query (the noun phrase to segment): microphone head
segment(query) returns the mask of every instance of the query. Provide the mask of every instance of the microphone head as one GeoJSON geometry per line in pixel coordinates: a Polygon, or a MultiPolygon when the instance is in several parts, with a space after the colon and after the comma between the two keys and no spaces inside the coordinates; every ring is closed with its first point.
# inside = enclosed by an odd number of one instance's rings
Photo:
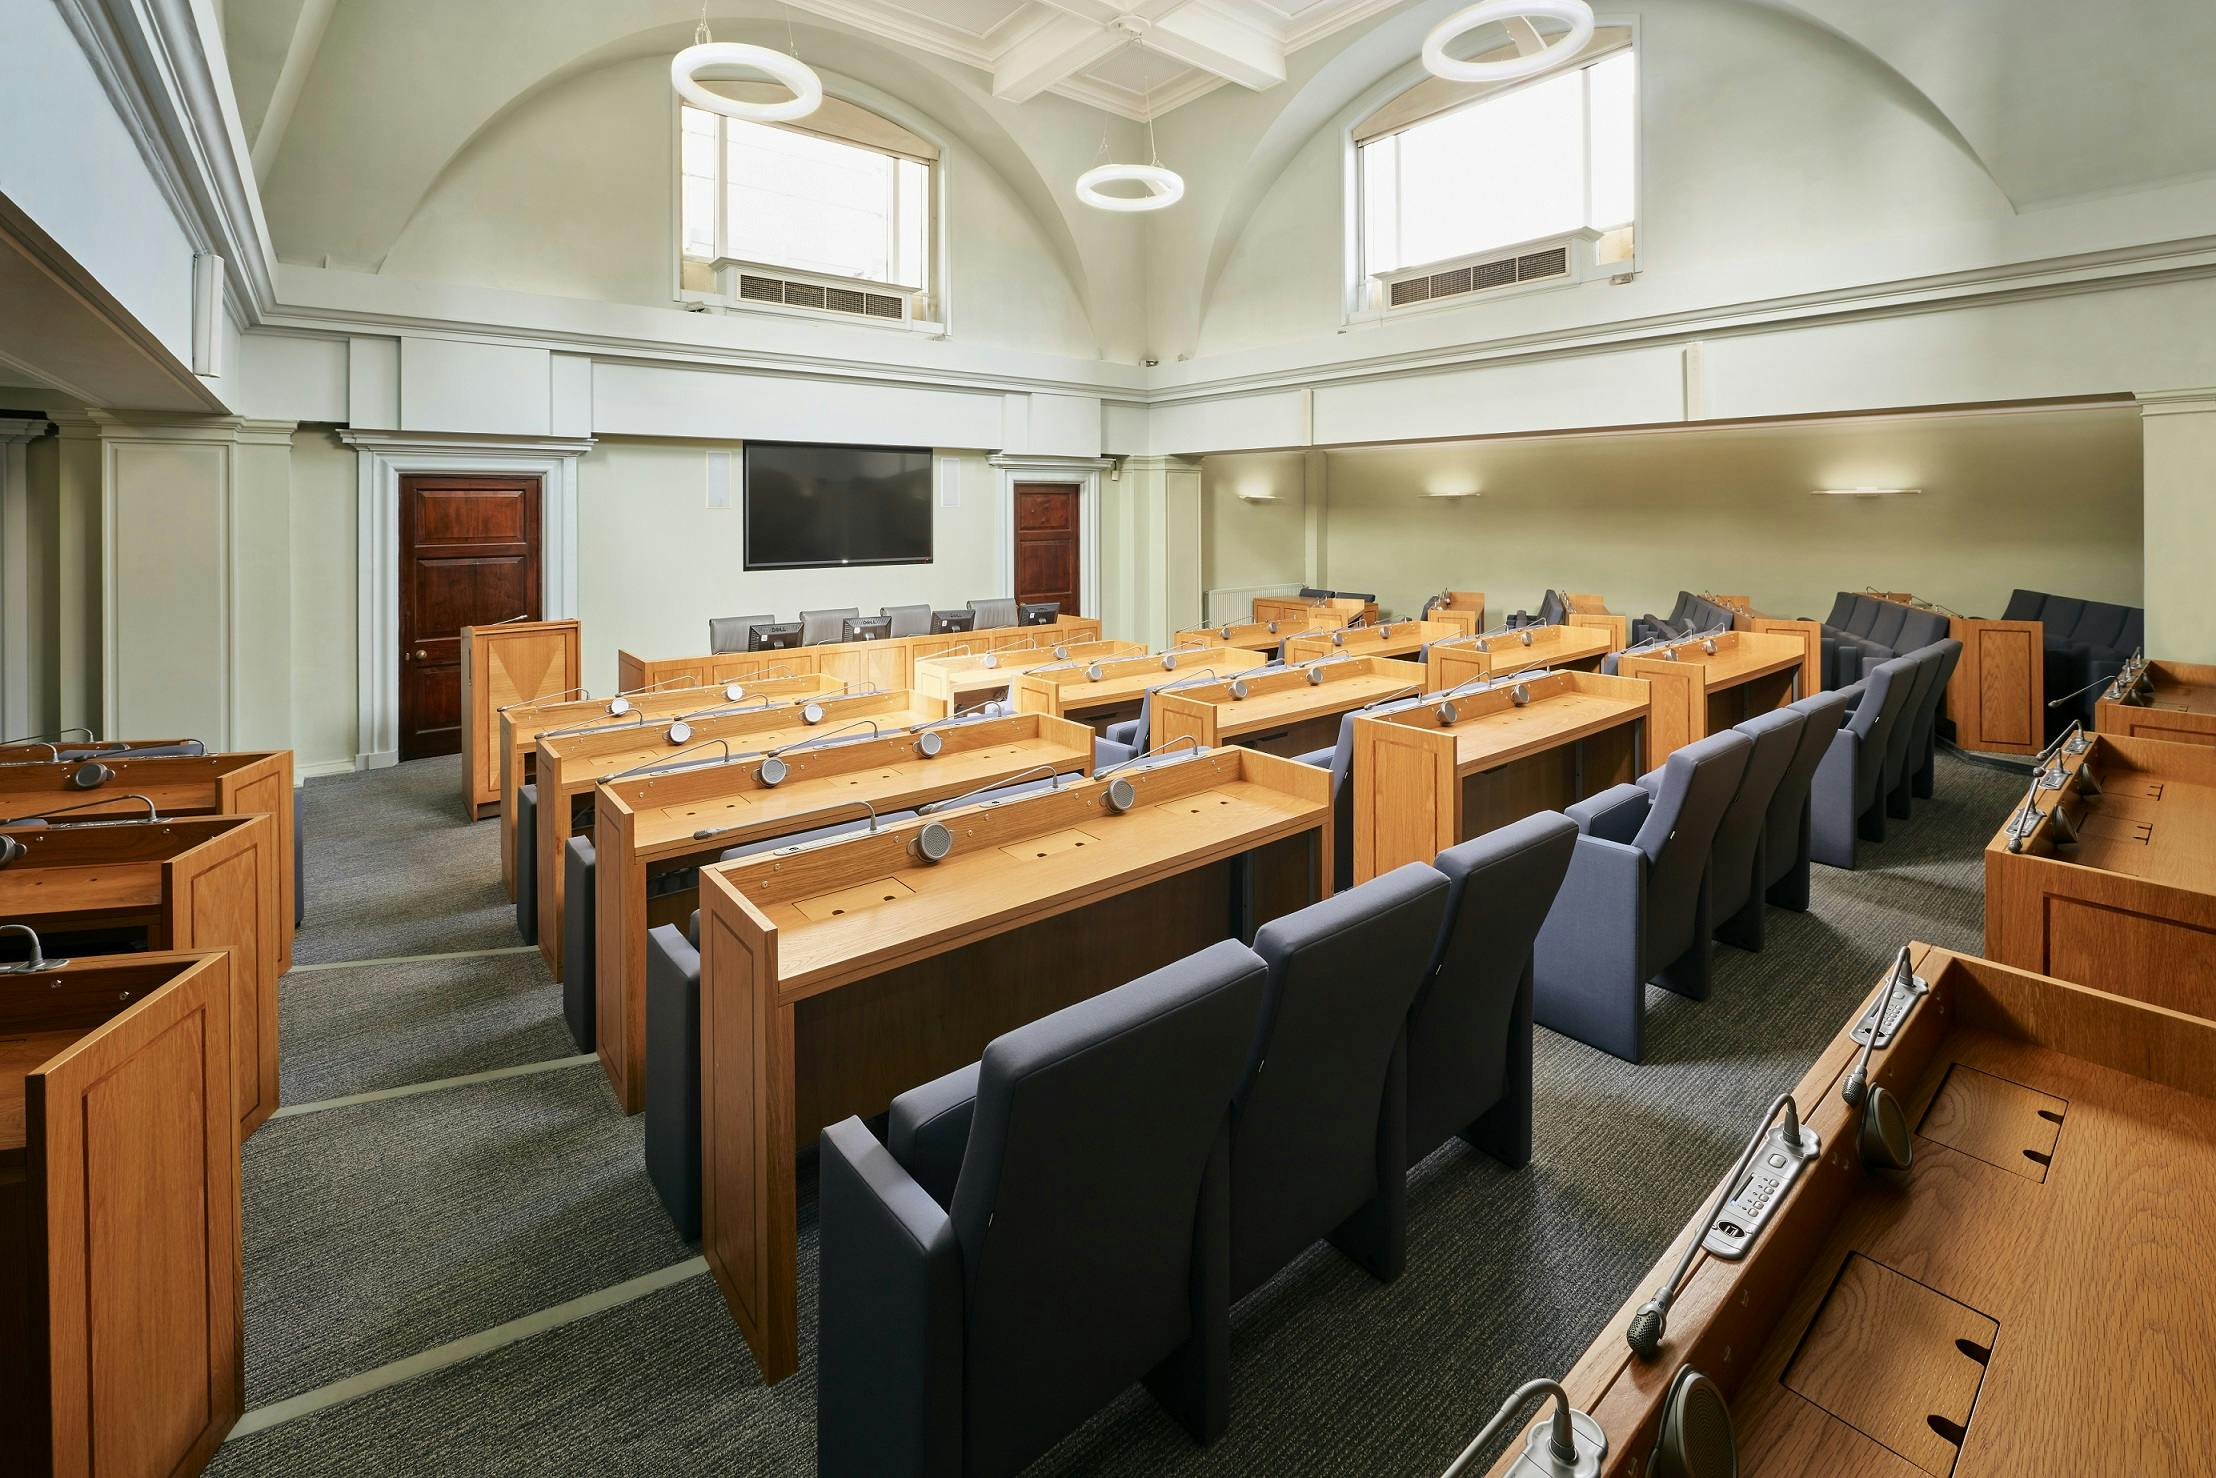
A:
{"type": "Polygon", "coordinates": [[[1667,1318],[1667,1300],[1660,1294],[1638,1308],[1626,1329],[1627,1345],[1640,1360],[1651,1361],[1658,1355],[1666,1332],[1667,1318]]]}
{"type": "Polygon", "coordinates": [[[26,849],[23,843],[12,835],[0,835],[0,868],[4,868],[21,857],[26,849]]]}
{"type": "Polygon", "coordinates": [[[1858,1062],[1841,1085],[1841,1097],[1849,1106],[1860,1107],[1868,1095],[1869,1088],[1867,1074],[1862,1064],[1858,1062]]]}
{"type": "Polygon", "coordinates": [[[80,790],[93,790],[116,776],[111,767],[97,761],[91,761],[77,768],[70,776],[69,783],[73,788],[80,790]]]}

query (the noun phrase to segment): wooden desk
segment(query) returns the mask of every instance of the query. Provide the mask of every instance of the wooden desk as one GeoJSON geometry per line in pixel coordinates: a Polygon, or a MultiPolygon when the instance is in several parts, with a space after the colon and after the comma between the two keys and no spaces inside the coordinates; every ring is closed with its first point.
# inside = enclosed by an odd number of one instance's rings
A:
{"type": "Polygon", "coordinates": [[[643,1110],[647,931],[660,923],[683,923],[698,902],[691,890],[648,901],[648,878],[653,874],[710,863],[731,847],[815,828],[842,819],[860,819],[859,801],[883,814],[959,796],[1045,768],[1057,774],[1084,775],[1091,767],[1091,731],[1078,723],[1038,715],[1024,715],[934,728],[942,746],[935,758],[922,755],[915,735],[905,731],[867,742],[794,752],[786,778],[774,788],[761,783],[759,759],[602,784],[596,795],[596,1049],[627,1114],[643,1110]]]}
{"type": "MultiPolygon", "coordinates": [[[[89,740],[78,736],[52,742],[20,742],[0,747],[0,766],[54,762],[57,750],[78,751],[108,751],[138,748],[177,746],[201,742],[191,737],[89,740]]],[[[99,758],[103,755],[79,754],[71,763],[82,763],[85,758],[99,758]]]]}
{"type": "Polygon", "coordinates": [[[1423,618],[1455,628],[1459,635],[1472,636],[1485,631],[1486,602],[1484,592],[1448,590],[1442,593],[1443,599],[1423,613],[1423,618]]]}
{"type": "Polygon", "coordinates": [[[773,672],[750,679],[706,686],[686,685],[596,699],[523,704],[501,711],[497,810],[500,818],[502,878],[510,900],[516,896],[515,852],[516,798],[520,787],[534,779],[537,741],[542,733],[625,723],[633,713],[663,721],[708,709],[772,698],[794,701],[841,692],[846,686],[818,674],[789,675],[773,672]],[[614,712],[619,700],[624,712],[614,712]]]}
{"type": "Polygon", "coordinates": [[[1523,684],[1510,681],[1453,697],[1450,720],[1435,701],[1356,719],[1350,782],[1354,787],[1354,880],[1361,883],[1410,861],[1428,862],[1453,845],[1542,810],[1558,809],[1632,779],[1645,769],[1648,685],[1634,680],[1584,672],[1534,674],[1523,684]],[[1530,695],[1525,705],[1514,702],[1519,685],[1530,695]]]}
{"type": "Polygon", "coordinates": [[[1596,670],[1609,650],[1610,631],[1580,624],[1523,627],[1516,630],[1453,638],[1431,644],[1426,665],[1426,679],[1431,691],[1444,691],[1461,684],[1532,669],[1596,670]]]}
{"type": "Polygon", "coordinates": [[[1326,627],[1345,624],[1353,620],[1375,621],[1379,612],[1376,604],[1341,598],[1319,600],[1298,596],[1257,596],[1250,602],[1250,620],[1259,623],[1275,622],[1282,627],[1296,631],[1305,627],[1326,627]]]}
{"type": "Polygon", "coordinates": [[[2145,683],[2131,699],[2114,698],[2115,685],[2104,691],[2096,705],[2096,728],[2103,734],[2205,745],[2216,744],[2216,666],[2150,660],[2145,666],[2145,683]]]}
{"type": "Polygon", "coordinates": [[[1583,619],[1569,624],[1586,624],[1606,631],[1609,635],[1611,651],[1620,651],[1630,644],[1630,616],[1611,613],[1604,598],[1597,594],[1562,592],[1562,597],[1571,615],[1583,619]]]}
{"type": "Polygon", "coordinates": [[[618,653],[619,687],[634,690],[674,679],[699,684],[748,679],[773,666],[790,673],[820,672],[837,680],[858,685],[873,682],[885,689],[913,687],[913,662],[919,658],[944,655],[952,651],[1028,647],[1043,641],[1064,644],[1098,641],[1102,633],[1098,618],[1061,616],[1051,624],[994,628],[982,631],[902,637],[863,642],[827,643],[769,652],[712,654],[650,661],[623,650],[618,653]]]}
{"type": "Polygon", "coordinates": [[[914,690],[924,698],[944,704],[947,715],[992,699],[1008,696],[1013,673],[1065,661],[1083,662],[1145,654],[1148,650],[1144,643],[1125,641],[1102,641],[1028,648],[1012,646],[993,651],[980,650],[917,659],[914,663],[914,690]]]}
{"type": "Polygon", "coordinates": [[[1187,629],[1174,633],[1172,647],[1207,646],[1233,646],[1274,656],[1285,638],[1307,631],[1335,629],[1346,625],[1347,613],[1324,607],[1306,606],[1291,619],[1258,620],[1187,629]]]}
{"type": "Polygon", "coordinates": [[[1211,646],[1145,654],[1089,663],[1049,664],[1017,675],[1010,686],[1018,711],[1077,719],[1102,732],[1113,722],[1134,717],[1150,689],[1210,670],[1219,677],[1242,672],[1267,664],[1262,654],[1235,647],[1211,646]]]}
{"type": "Polygon", "coordinates": [[[217,952],[80,958],[35,974],[0,976],[0,1418],[10,1473],[28,1475],[197,1474],[244,1411],[239,1157],[232,1102],[232,956],[217,952]]]}
{"type": "MultiPolygon", "coordinates": [[[[1858,1046],[1843,1029],[1799,1082],[1794,1097],[1823,1150],[1778,1201],[1758,1239],[1733,1259],[1696,1251],[1656,1360],[1633,1358],[1623,1329],[1701,1235],[1721,1182],[1563,1380],[1573,1406],[1594,1417],[1607,1437],[1606,1478],[1645,1473],[1672,1376],[1686,1363],[1715,1380],[1731,1403],[1744,1478],[1918,1477],[2015,1478],[2035,1474],[2206,1474],[2206,1400],[2216,1367],[2205,1333],[2216,1313],[2207,1230],[2216,1219],[2216,1031],[2205,1020],[1918,944],[1911,963],[1930,988],[1872,1064],[1871,1080],[1899,1097],[1915,1138],[1908,1172],[1866,1171],[1854,1149],[1858,1117],[1838,1095],[1858,1046]]],[[[1504,1478],[1520,1440],[1492,1471],[1504,1478]]]]}
{"type": "MultiPolygon", "coordinates": [[[[2095,734],[2082,754],[2058,754],[2064,787],[2038,791],[2039,822],[2019,852],[2011,852],[2006,823],[1986,848],[1986,952],[1995,960],[2206,1018],[2216,1018],[2216,749],[2161,740],[2124,738],[2095,734]],[[2067,844],[2052,819],[2058,798],[2078,841],[2067,844]],[[2081,773],[2089,761],[2099,793],[2086,790],[2081,773]]],[[[2022,815],[2020,796],[2008,819],[2022,815]]]]}
{"type": "Polygon", "coordinates": [[[591,826],[594,814],[593,789],[602,782],[630,770],[667,763],[701,763],[721,757],[720,740],[735,755],[831,735],[847,725],[870,721],[889,730],[937,717],[909,691],[895,691],[807,700],[805,704],[772,699],[769,707],[692,720],[690,738],[672,743],[665,719],[538,739],[537,864],[539,948],[555,978],[561,978],[566,874],[562,854],[567,838],[591,826]],[[803,707],[820,709],[822,718],[812,725],[803,718],[803,707]]]}
{"type": "Polygon", "coordinates": [[[500,804],[498,739],[500,711],[520,702],[578,692],[581,669],[579,622],[572,620],[506,623],[462,628],[460,635],[460,713],[463,798],[466,816],[475,821],[500,804]]]}
{"type": "Polygon", "coordinates": [[[1142,748],[1157,748],[1179,738],[1190,738],[1207,747],[1233,744],[1288,757],[1335,745],[1343,714],[1387,698],[1424,691],[1425,673],[1418,664],[1371,657],[1324,659],[1305,667],[1260,673],[1156,692],[1150,711],[1150,732],[1142,748]]]}
{"type": "Polygon", "coordinates": [[[2037,755],[2045,746],[2047,713],[2044,686],[2044,623],[1963,617],[1907,592],[1866,591],[1873,598],[1948,615],[1948,635],[1963,645],[1945,696],[1944,713],[1954,728],[1955,742],[1963,748],[1990,753],[2037,755]]]}
{"type": "Polygon", "coordinates": [[[1119,816],[1104,804],[1110,781],[1067,782],[1058,792],[943,812],[954,850],[939,864],[924,863],[913,849],[926,820],[902,822],[879,833],[707,868],[701,874],[703,1252],[768,1382],[782,1381],[798,1364],[794,1156],[845,1115],[880,1113],[898,1093],[975,1060],[993,1037],[1306,905],[1328,893],[1331,814],[1328,775],[1294,761],[1233,749],[1124,771],[1137,803],[1119,816]]]}
{"type": "Polygon", "coordinates": [[[46,941],[47,955],[79,954],[69,936],[90,931],[142,931],[148,948],[165,951],[229,950],[233,953],[231,1029],[237,1138],[248,1137],[279,1104],[277,854],[274,818],[260,814],[95,825],[7,829],[27,850],[0,872],[0,920],[31,925],[46,941]]]}
{"type": "Polygon", "coordinates": [[[290,971],[295,928],[294,787],[291,750],[105,760],[115,775],[89,792],[72,787],[70,780],[84,762],[0,767],[0,817],[21,816],[69,806],[86,805],[62,821],[143,814],[143,807],[125,797],[144,794],[163,816],[249,815],[263,812],[275,817],[279,937],[277,973],[290,971]]]}
{"type": "Polygon", "coordinates": [[[1285,661],[1303,662],[1337,654],[1398,658],[1416,656],[1427,643],[1454,638],[1461,633],[1449,623],[1417,620],[1390,622],[1329,632],[1313,632],[1289,638],[1285,644],[1285,661]]]}
{"type": "Polygon", "coordinates": [[[1760,713],[1790,704],[1804,691],[1807,645],[1797,634],[1731,631],[1707,638],[1693,638],[1623,655],[1618,666],[1619,675],[1646,681],[1651,686],[1648,765],[1660,765],[1673,751],[1760,713]]]}

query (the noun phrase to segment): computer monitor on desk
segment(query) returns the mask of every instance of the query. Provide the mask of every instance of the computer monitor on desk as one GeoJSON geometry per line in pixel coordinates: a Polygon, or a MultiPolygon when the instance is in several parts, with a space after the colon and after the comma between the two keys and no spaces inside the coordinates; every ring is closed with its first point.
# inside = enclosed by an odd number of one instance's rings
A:
{"type": "Polygon", "coordinates": [[[1058,620],[1060,613],[1060,602],[1039,602],[1035,603],[1024,603],[1019,606],[1019,625],[1028,626],[1052,625],[1058,620]]]}
{"type": "Polygon", "coordinates": [[[947,634],[969,632],[975,630],[976,612],[969,610],[938,610],[933,613],[931,627],[935,634],[947,634]]]}
{"type": "Polygon", "coordinates": [[[847,642],[873,641],[889,639],[891,635],[891,617],[881,615],[872,617],[847,617],[842,621],[841,640],[847,642]]]}
{"type": "Polygon", "coordinates": [[[800,646],[802,628],[800,623],[775,622],[771,623],[757,623],[749,628],[747,651],[784,650],[800,646]]]}

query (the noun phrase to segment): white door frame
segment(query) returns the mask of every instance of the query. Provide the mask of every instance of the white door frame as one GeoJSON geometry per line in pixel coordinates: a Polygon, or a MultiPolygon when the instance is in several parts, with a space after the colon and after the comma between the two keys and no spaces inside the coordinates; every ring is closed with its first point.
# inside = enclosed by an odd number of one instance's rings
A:
{"type": "Polygon", "coordinates": [[[541,484],[542,616],[549,620],[575,617],[578,585],[577,459],[594,445],[591,438],[496,437],[358,432],[341,428],[337,435],[357,452],[358,572],[357,606],[358,710],[357,769],[387,767],[399,762],[398,619],[400,479],[405,475],[424,473],[537,476],[541,484]]]}
{"type": "Polygon", "coordinates": [[[998,536],[998,561],[1008,597],[1015,594],[1015,535],[1014,488],[1018,482],[1044,482],[1077,486],[1079,497],[1080,610],[1075,615],[1096,616],[1100,611],[1099,518],[1101,473],[1112,465],[1110,459],[1045,456],[999,453],[987,459],[999,472],[999,508],[995,519],[998,536]]]}
{"type": "Polygon", "coordinates": [[[27,471],[28,443],[52,429],[45,416],[0,419],[0,738],[26,734],[41,726],[31,715],[30,653],[30,569],[28,515],[29,491],[27,471]]]}

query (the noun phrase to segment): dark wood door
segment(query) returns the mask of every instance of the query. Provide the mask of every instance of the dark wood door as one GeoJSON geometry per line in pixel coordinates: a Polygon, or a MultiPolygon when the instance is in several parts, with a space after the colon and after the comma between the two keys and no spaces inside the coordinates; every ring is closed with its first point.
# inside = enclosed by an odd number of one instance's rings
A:
{"type": "Polygon", "coordinates": [[[399,626],[400,630],[399,755],[402,760],[457,753],[460,745],[459,632],[464,627],[540,617],[540,481],[534,477],[411,475],[401,479],[399,626]]]}
{"type": "Polygon", "coordinates": [[[1079,487],[1071,484],[1017,483],[1014,488],[1016,541],[1014,591],[1019,602],[1058,601],[1063,615],[1080,615],[1079,487]]]}

